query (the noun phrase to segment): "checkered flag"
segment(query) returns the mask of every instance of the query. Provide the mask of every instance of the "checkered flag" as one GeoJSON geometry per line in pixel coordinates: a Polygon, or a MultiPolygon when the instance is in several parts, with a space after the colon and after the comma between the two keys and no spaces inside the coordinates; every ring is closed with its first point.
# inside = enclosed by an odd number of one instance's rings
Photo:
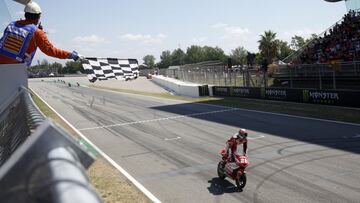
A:
{"type": "Polygon", "coordinates": [[[120,80],[130,80],[135,79],[139,76],[139,72],[138,61],[135,59],[126,59],[106,58],[87,58],[82,61],[82,65],[85,71],[88,76],[90,82],[94,82],[97,80],[106,80],[110,78],[114,78],[120,80]]]}

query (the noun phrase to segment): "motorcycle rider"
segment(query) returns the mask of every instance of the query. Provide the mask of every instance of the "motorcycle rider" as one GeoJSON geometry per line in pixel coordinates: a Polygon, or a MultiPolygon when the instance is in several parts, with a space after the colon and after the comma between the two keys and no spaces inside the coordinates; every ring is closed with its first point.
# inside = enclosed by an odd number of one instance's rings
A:
{"type": "Polygon", "coordinates": [[[226,143],[226,152],[228,156],[229,154],[229,150],[231,150],[230,159],[231,163],[235,161],[235,156],[238,155],[237,149],[237,145],[242,144],[243,144],[243,155],[246,156],[247,154],[247,137],[248,133],[247,133],[246,129],[240,129],[237,134],[233,135],[226,143]]]}

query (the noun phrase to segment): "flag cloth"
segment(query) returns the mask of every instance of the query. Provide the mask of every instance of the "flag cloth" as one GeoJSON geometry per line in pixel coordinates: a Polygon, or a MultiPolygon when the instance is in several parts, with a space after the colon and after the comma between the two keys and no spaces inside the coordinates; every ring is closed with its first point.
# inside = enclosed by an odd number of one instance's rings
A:
{"type": "Polygon", "coordinates": [[[89,81],[93,83],[97,80],[105,80],[113,78],[120,80],[129,80],[136,79],[139,75],[139,70],[138,61],[135,59],[126,59],[106,58],[87,58],[82,61],[82,65],[84,69],[86,74],[88,75],[89,81]]]}

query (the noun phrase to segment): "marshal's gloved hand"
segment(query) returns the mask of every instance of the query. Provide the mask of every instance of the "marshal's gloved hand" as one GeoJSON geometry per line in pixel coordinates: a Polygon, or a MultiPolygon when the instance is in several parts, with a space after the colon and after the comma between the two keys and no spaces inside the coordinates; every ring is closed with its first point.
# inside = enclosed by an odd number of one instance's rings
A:
{"type": "Polygon", "coordinates": [[[68,58],[69,59],[73,59],[74,61],[86,59],[81,55],[79,54],[75,51],[73,51],[68,58]]]}

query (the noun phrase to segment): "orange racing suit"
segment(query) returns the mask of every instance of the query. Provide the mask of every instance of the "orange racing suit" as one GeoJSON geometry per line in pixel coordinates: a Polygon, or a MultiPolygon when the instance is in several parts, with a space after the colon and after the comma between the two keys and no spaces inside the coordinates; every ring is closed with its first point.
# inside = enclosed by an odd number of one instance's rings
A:
{"type": "MultiPolygon", "coordinates": [[[[26,55],[30,56],[35,53],[36,49],[39,47],[41,51],[45,54],[49,56],[54,57],[61,59],[67,59],[70,55],[72,53],[54,47],[48,39],[45,32],[41,29],[37,28],[34,33],[26,51],[26,55]]],[[[0,64],[11,64],[22,63],[19,61],[0,54],[0,64]]],[[[15,22],[18,26],[22,26],[30,24],[33,24],[33,21],[29,20],[20,20],[15,22]]]]}

